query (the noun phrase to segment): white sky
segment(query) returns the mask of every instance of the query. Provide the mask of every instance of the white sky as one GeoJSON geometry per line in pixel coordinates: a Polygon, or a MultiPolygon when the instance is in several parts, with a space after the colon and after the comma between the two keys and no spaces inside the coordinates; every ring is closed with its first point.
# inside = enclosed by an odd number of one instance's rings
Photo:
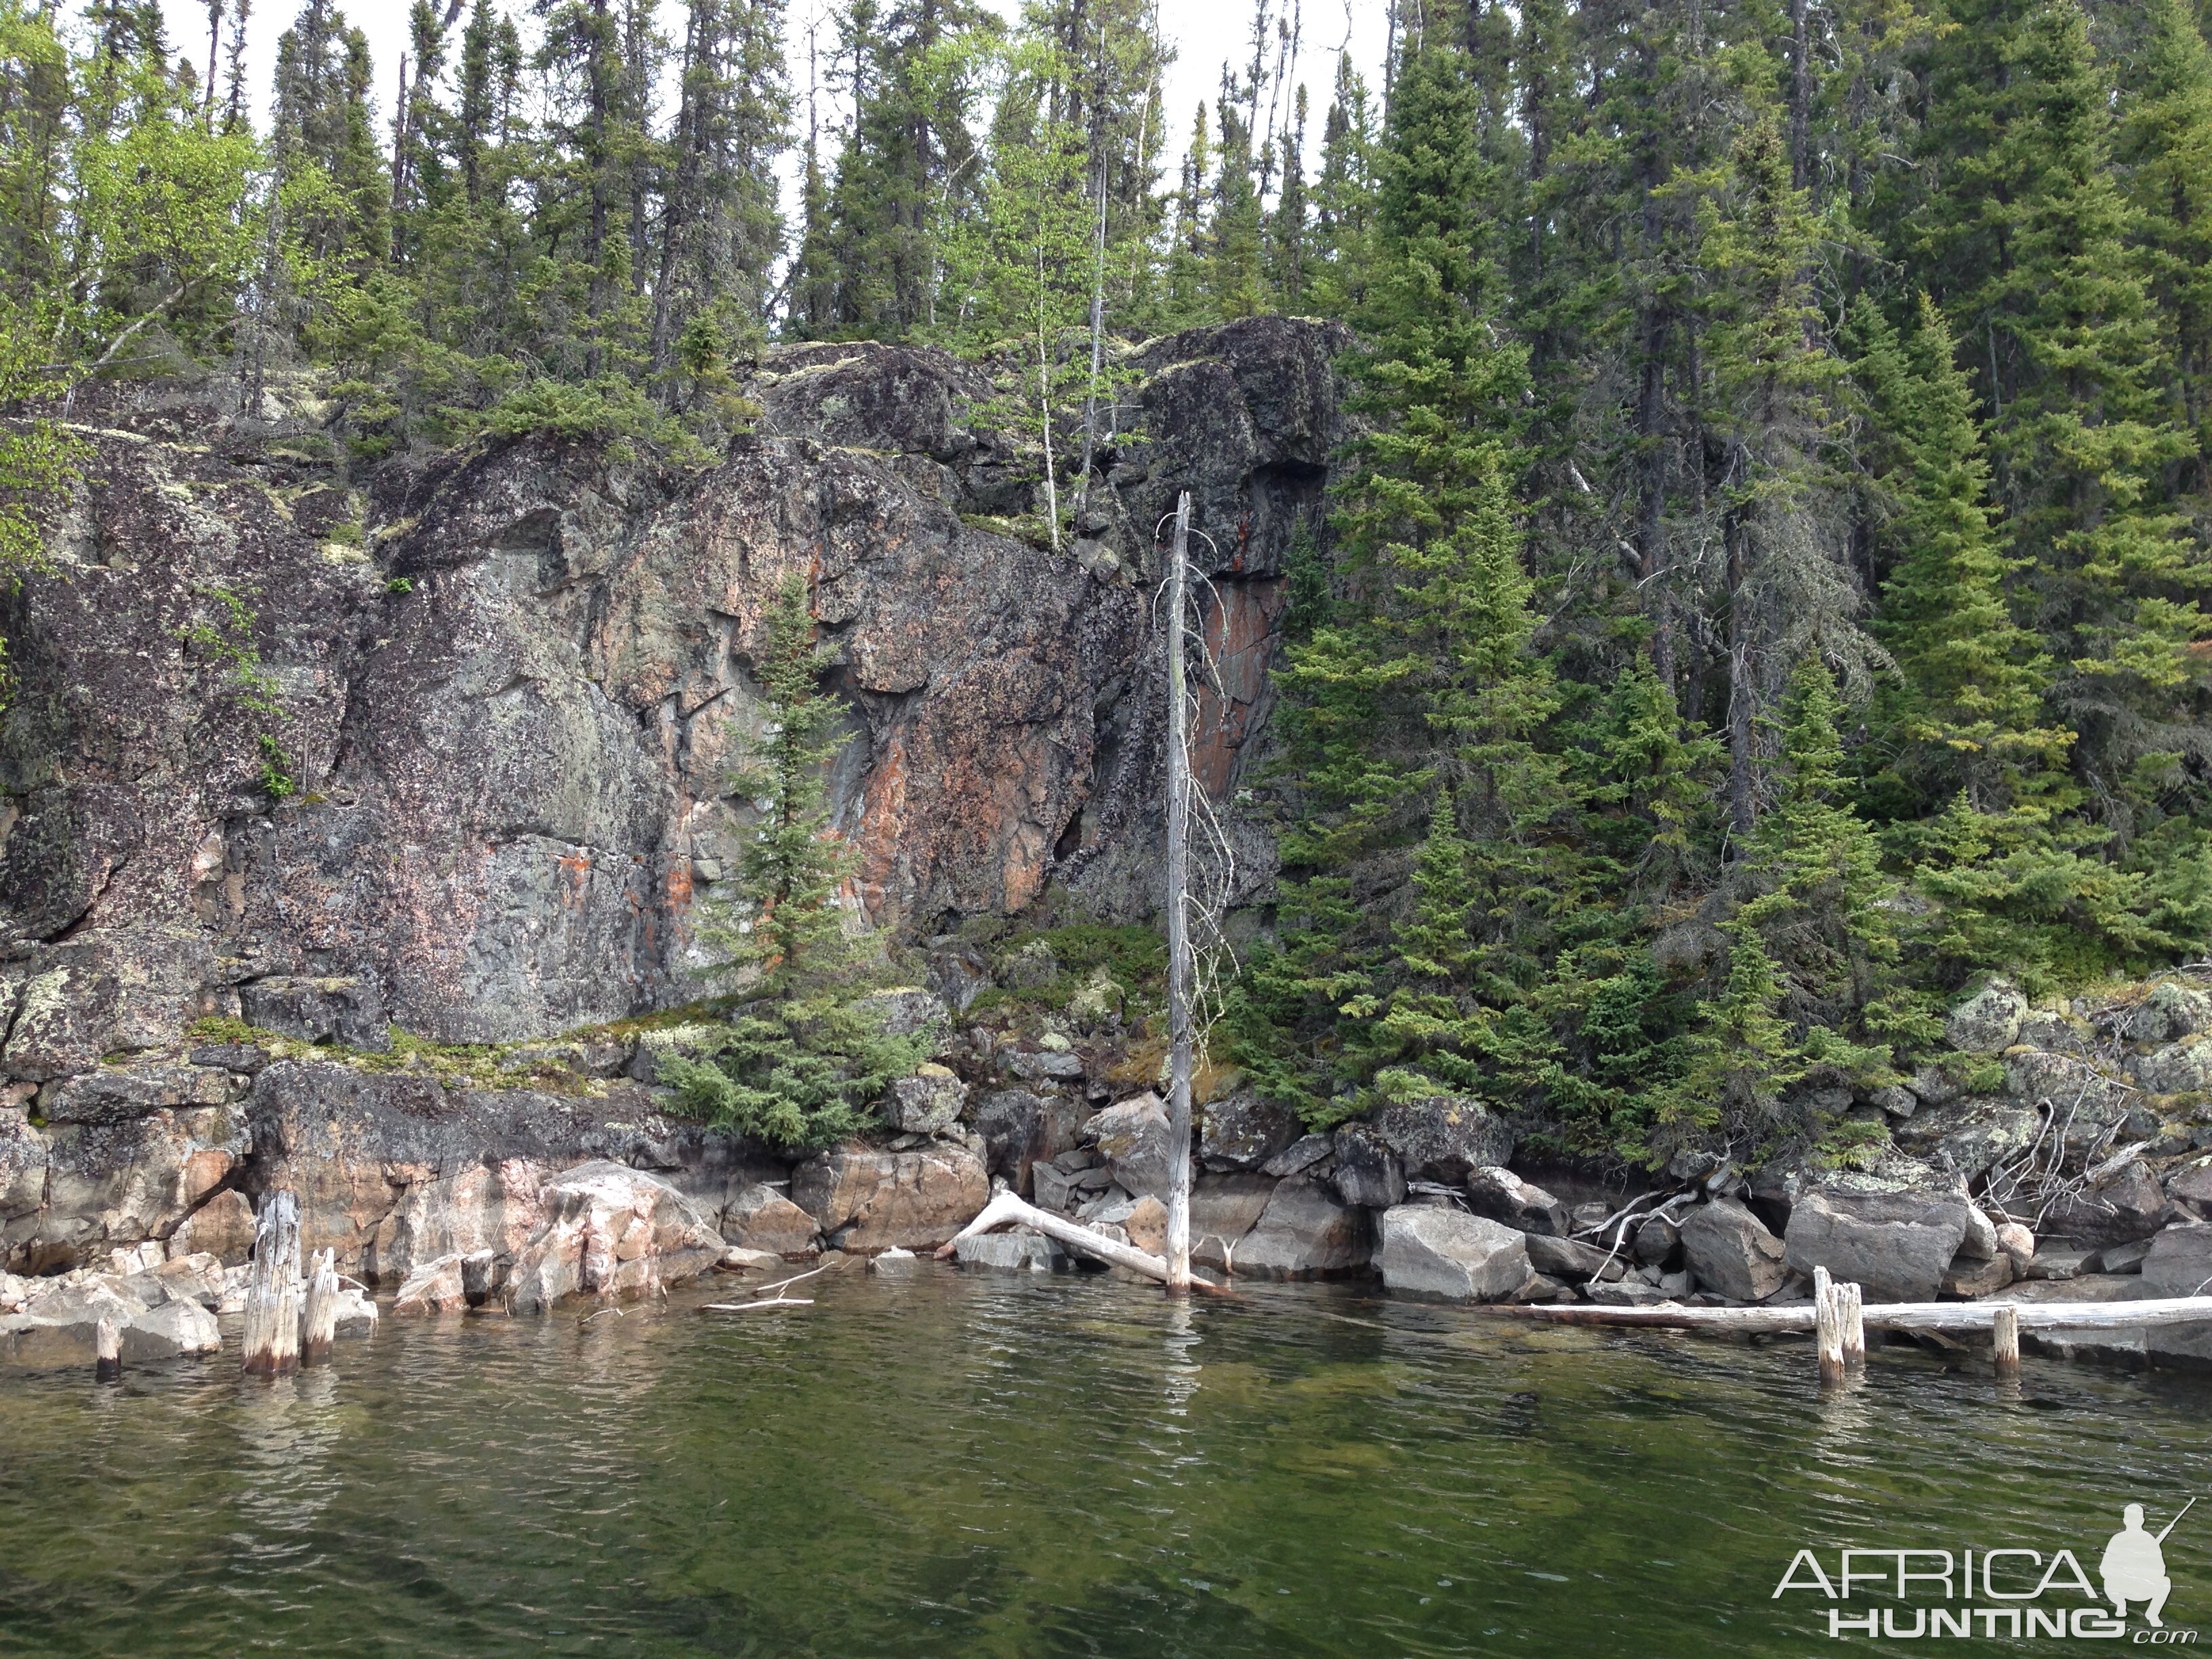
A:
{"type": "MultiPolygon", "coordinates": [[[[1164,94],[1170,147],[1165,161],[1165,181],[1173,183],[1198,102],[1215,96],[1224,59],[1241,64],[1249,61],[1252,0],[1162,0],[1164,29],[1178,52],[1164,94]]],[[[1304,5],[1298,78],[1310,88],[1308,164],[1312,167],[1334,79],[1337,50],[1348,42],[1355,62],[1373,82],[1383,47],[1389,0],[1271,0],[1271,9],[1295,3],[1304,5]]],[[[349,19],[368,34],[374,56],[380,131],[387,134],[400,54],[406,48],[408,0],[339,0],[349,19]]],[[[250,82],[257,121],[264,124],[276,40],[298,11],[297,0],[254,0],[248,27],[250,82]]],[[[174,50],[204,65],[207,52],[206,0],[162,0],[174,50]]],[[[822,40],[832,39],[825,0],[787,0],[787,52],[802,111],[805,89],[805,32],[810,18],[823,18],[822,40]]],[[[660,0],[664,33],[680,34],[683,0],[660,0]]],[[[509,0],[509,9],[528,27],[529,0],[509,0]]],[[[1011,17],[1018,0],[986,0],[1011,17]]]]}

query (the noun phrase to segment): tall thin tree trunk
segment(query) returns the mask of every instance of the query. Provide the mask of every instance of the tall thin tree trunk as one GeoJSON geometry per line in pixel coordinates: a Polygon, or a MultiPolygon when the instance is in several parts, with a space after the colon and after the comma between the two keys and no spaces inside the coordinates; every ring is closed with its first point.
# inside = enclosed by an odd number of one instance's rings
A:
{"type": "Polygon", "coordinates": [[[1165,1256],[1170,1291],[1188,1291],[1190,1285],[1190,1201],[1194,1030],[1188,906],[1188,757],[1186,744],[1187,715],[1184,666],[1184,617],[1190,496],[1187,490],[1179,495],[1167,587],[1167,901],[1170,1060],[1169,1114],[1169,1193],[1165,1256]]]}
{"type": "Polygon", "coordinates": [[[1731,510],[1724,524],[1728,670],[1728,723],[1729,753],[1728,804],[1734,856],[1741,857],[1746,850],[1756,821],[1755,690],[1752,675],[1752,637],[1746,528],[1740,513],[1731,510]]]}

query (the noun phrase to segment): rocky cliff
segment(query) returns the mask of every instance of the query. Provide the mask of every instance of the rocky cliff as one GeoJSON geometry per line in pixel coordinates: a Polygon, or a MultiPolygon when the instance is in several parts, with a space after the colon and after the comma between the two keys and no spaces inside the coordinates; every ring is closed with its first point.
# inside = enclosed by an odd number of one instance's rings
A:
{"type": "MultiPolygon", "coordinates": [[[[752,810],[726,782],[733,740],[759,721],[749,667],[766,600],[791,572],[805,574],[852,723],[834,786],[840,825],[863,850],[861,902],[876,919],[924,940],[967,917],[1057,908],[1132,920],[1151,910],[1158,696],[1147,669],[1155,526],[1192,490],[1221,681],[1202,709],[1202,771],[1226,810],[1265,731],[1267,662],[1279,633],[1293,522],[1317,507],[1340,428],[1330,329],[1267,318],[1158,341],[1132,356],[1096,534],[1055,551],[1012,533],[1035,509],[1030,459],[973,416],[989,391],[973,368],[932,351],[858,344],[772,351],[745,388],[763,411],[756,431],[703,471],[654,468],[614,444],[490,440],[429,461],[341,469],[307,397],[243,411],[222,385],[132,389],[82,416],[86,478],[50,534],[58,568],[14,596],[4,630],[19,683],[0,748],[0,1257],[33,1268],[215,1222],[222,1204],[348,1121],[385,1125],[338,1158],[358,1261],[422,1170],[521,1154],[641,1156],[667,1133],[638,1084],[564,1072],[566,1097],[390,1083],[351,1119],[266,1063],[187,1036],[211,1018],[375,1054],[392,1041],[511,1044],[669,1007],[696,997],[696,907],[726,878],[752,810]]],[[[1267,880],[1264,837],[1241,828],[1250,882],[1267,880]]]]}

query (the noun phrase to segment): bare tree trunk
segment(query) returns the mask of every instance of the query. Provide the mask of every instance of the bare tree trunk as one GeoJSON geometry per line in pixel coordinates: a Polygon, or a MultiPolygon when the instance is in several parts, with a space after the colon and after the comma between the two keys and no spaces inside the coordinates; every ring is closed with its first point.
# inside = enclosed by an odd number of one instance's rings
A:
{"type": "Polygon", "coordinates": [[[1753,683],[1752,637],[1746,533],[1740,514],[1731,512],[1725,525],[1729,769],[1728,798],[1734,857],[1746,853],[1756,819],[1755,689],[1753,683]]]}
{"type": "Polygon", "coordinates": [[[1091,354],[1089,386],[1085,401],[1084,443],[1081,458],[1079,493],[1077,506],[1075,528],[1079,536],[1086,528],[1096,449],[1097,402],[1103,362],[1103,326],[1104,303],[1107,216],[1107,177],[1103,155],[1097,161],[1098,208],[1096,228],[1094,284],[1091,311],[1091,354]]]}
{"type": "Polygon", "coordinates": [[[1187,490],[1179,495],[1167,588],[1167,896],[1170,1053],[1169,1118],[1169,1195],[1165,1254],[1170,1291],[1188,1291],[1191,1283],[1189,1218],[1191,1174],[1193,1031],[1188,907],[1188,815],[1189,787],[1184,665],[1184,617],[1190,496],[1187,490]]]}

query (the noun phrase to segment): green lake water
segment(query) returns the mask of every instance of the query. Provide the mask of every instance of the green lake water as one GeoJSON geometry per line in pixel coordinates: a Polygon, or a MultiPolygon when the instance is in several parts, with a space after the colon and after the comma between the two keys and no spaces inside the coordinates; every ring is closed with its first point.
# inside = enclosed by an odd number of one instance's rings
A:
{"type": "MultiPolygon", "coordinates": [[[[1336,1287],[1263,1287],[1182,1308],[1118,1279],[962,1274],[926,1264],[908,1276],[822,1275],[811,1308],[706,1314],[700,1291],[617,1316],[386,1322],[372,1340],[341,1344],[335,1368],[271,1383],[237,1376],[234,1359],[135,1370],[113,1389],[82,1376],[0,1374],[0,1655],[848,1656],[1776,1655],[1836,1650],[1819,1597],[1771,1595],[1797,1549],[1856,1547],[2072,1548],[2090,1571],[2125,1502],[2144,1502],[2154,1527],[2212,1481],[2212,1380],[2035,1360],[2017,1388],[1890,1349],[1848,1393],[1820,1398],[1808,1348],[1521,1325],[1336,1287]]],[[[2212,1500],[2168,1539],[2169,1626],[2212,1628],[2212,1500]]],[[[2043,1641],[2018,1650],[2117,1652],[2130,1643],[2043,1641]]],[[[1925,1651],[1928,1643],[1854,1641],[1855,1650],[1925,1651]]]]}

